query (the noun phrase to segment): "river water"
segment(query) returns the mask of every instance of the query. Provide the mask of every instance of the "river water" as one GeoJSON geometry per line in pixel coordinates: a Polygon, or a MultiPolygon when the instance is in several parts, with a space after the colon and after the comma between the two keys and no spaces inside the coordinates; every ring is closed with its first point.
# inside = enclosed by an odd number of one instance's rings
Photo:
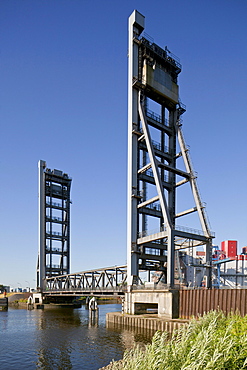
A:
{"type": "Polygon", "coordinates": [[[150,341],[150,337],[138,334],[130,330],[115,328],[106,328],[105,318],[107,312],[121,311],[121,305],[117,304],[103,304],[99,306],[99,312],[98,317],[90,317],[88,309],[83,305],[80,309],[64,308],[60,309],[32,310],[10,308],[5,312],[0,312],[0,370],[7,370],[14,369],[23,370],[36,369],[53,370],[57,369],[62,370],[68,369],[89,370],[96,370],[108,364],[113,359],[117,360],[121,358],[125,349],[131,347],[136,343],[146,343],[150,341]]]}

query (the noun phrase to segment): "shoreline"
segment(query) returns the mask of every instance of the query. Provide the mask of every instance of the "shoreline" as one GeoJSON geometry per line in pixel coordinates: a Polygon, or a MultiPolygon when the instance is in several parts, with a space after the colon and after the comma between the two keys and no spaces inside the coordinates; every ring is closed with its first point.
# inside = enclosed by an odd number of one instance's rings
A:
{"type": "MultiPolygon", "coordinates": [[[[188,324],[189,320],[185,319],[169,319],[158,317],[158,314],[144,314],[136,315],[124,314],[120,312],[111,312],[106,314],[106,328],[117,328],[136,329],[138,333],[144,333],[148,331],[154,334],[158,331],[171,333],[175,330],[177,330],[182,326],[188,324]]],[[[98,369],[99,370],[112,370],[113,366],[112,360],[108,365],[98,369]]],[[[113,362],[121,365],[122,359],[118,360],[113,362]]]]}

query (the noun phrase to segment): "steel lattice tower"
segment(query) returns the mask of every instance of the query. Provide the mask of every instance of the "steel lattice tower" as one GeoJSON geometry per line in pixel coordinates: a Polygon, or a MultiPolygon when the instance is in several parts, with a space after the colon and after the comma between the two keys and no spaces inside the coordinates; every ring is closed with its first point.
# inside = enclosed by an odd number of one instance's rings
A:
{"type": "Polygon", "coordinates": [[[175,257],[182,248],[192,248],[204,245],[206,252],[207,284],[210,285],[212,232],[210,232],[203,205],[200,198],[195,175],[181,129],[181,116],[186,110],[179,100],[178,76],[181,71],[181,65],[175,56],[171,54],[167,48],[163,49],[143,35],[145,17],[135,10],[129,18],[129,53],[128,82],[128,224],[127,246],[128,252],[128,285],[137,284],[140,270],[153,271],[162,271],[168,285],[172,287],[174,283],[175,257]],[[176,190],[189,182],[194,201],[192,208],[176,214],[176,190]],[[189,231],[176,225],[176,219],[194,212],[198,213],[202,231],[189,231]],[[178,169],[177,159],[183,157],[184,169],[178,169]],[[150,111],[148,107],[155,104],[156,112],[150,111]],[[154,222],[157,226],[155,231],[150,231],[154,222]]]}
{"type": "Polygon", "coordinates": [[[51,170],[45,167],[47,162],[40,160],[38,165],[39,169],[39,249],[37,271],[37,285],[42,291],[44,288],[44,283],[46,278],[70,273],[70,196],[71,180],[66,173],[58,170],[51,170]]]}

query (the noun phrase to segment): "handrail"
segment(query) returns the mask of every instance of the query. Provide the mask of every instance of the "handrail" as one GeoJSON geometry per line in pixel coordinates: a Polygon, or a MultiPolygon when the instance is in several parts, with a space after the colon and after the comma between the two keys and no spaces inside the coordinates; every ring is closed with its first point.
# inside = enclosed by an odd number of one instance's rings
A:
{"type": "Polygon", "coordinates": [[[165,226],[161,226],[161,227],[156,229],[150,230],[139,231],[138,234],[138,238],[142,238],[143,237],[148,236],[159,233],[160,232],[162,232],[166,230],[166,227],[165,226]]]}
{"type": "Polygon", "coordinates": [[[61,269],[61,266],[59,265],[48,265],[46,266],[49,270],[49,268],[54,268],[61,269]]]}
{"type": "Polygon", "coordinates": [[[160,143],[156,141],[152,140],[153,147],[158,150],[161,151],[168,153],[168,147],[166,146],[165,145],[163,149],[161,143],[160,143]]]}
{"type": "MultiPolygon", "coordinates": [[[[174,230],[180,231],[189,232],[193,234],[204,236],[204,232],[202,230],[191,228],[185,226],[175,225],[174,230]]],[[[213,236],[216,234],[213,232],[211,232],[211,235],[213,236]]]]}
{"type": "MultiPolygon", "coordinates": [[[[145,174],[150,177],[154,177],[154,175],[152,169],[150,169],[146,171],[145,174]]],[[[164,175],[164,180],[165,182],[169,182],[169,179],[167,175],[164,175]]]]}
{"type": "Polygon", "coordinates": [[[61,232],[53,231],[47,231],[46,234],[50,235],[59,236],[63,236],[61,232]]]}
{"type": "Polygon", "coordinates": [[[160,204],[154,203],[150,203],[152,204],[149,204],[145,207],[153,210],[161,211],[161,209],[160,204]]]}
{"type": "MultiPolygon", "coordinates": [[[[162,120],[162,119],[161,115],[158,114],[154,112],[149,109],[146,109],[145,112],[147,117],[152,119],[158,122],[159,123],[163,123],[162,120]]],[[[169,126],[169,122],[166,118],[164,121],[165,126],[169,126]]]]}
{"type": "Polygon", "coordinates": [[[148,40],[144,37],[141,37],[140,41],[146,46],[150,49],[160,57],[165,60],[174,65],[181,70],[182,66],[179,58],[169,51],[167,47],[164,48],[166,49],[163,49],[155,43],[148,40]]]}
{"type": "Polygon", "coordinates": [[[54,202],[49,201],[51,202],[47,201],[46,204],[48,206],[53,206],[63,208],[62,204],[54,202]]]}
{"type": "Polygon", "coordinates": [[[46,216],[46,220],[48,221],[52,220],[50,221],[57,221],[61,222],[62,220],[62,218],[58,217],[54,217],[46,216]]]}
{"type": "MultiPolygon", "coordinates": [[[[196,229],[187,227],[185,226],[175,225],[174,228],[174,230],[185,232],[187,232],[198,235],[204,236],[204,232],[201,230],[196,229]]],[[[158,229],[149,230],[139,231],[138,234],[138,238],[142,238],[143,237],[152,235],[166,230],[166,228],[167,227],[163,226],[158,229]]],[[[211,232],[211,235],[214,235],[214,232],[211,232]]],[[[157,204],[157,208],[160,208],[159,204],[158,206],[157,204]]],[[[147,208],[153,208],[148,206],[147,206],[147,208]]]]}

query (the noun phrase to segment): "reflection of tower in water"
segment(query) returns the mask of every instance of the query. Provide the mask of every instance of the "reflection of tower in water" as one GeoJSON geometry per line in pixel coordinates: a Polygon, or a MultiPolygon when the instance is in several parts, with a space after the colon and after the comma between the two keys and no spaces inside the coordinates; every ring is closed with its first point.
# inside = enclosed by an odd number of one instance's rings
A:
{"type": "Polygon", "coordinates": [[[98,309],[94,311],[93,310],[89,310],[89,322],[88,326],[91,327],[98,327],[98,321],[99,323],[98,316],[98,309]]]}
{"type": "Polygon", "coordinates": [[[36,342],[37,356],[37,360],[36,367],[44,369],[72,369],[71,355],[72,347],[70,338],[66,334],[68,327],[78,327],[82,324],[79,313],[74,310],[64,308],[60,310],[56,309],[52,309],[44,311],[40,310],[35,310],[35,314],[39,314],[39,318],[37,321],[37,338],[36,342]]]}

